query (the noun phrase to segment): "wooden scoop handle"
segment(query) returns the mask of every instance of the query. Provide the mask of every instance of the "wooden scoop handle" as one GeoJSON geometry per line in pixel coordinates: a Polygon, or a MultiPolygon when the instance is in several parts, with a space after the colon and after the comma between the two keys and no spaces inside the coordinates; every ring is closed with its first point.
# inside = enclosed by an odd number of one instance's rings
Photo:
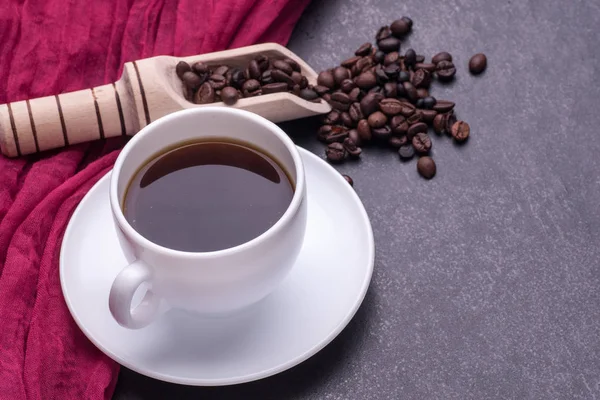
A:
{"type": "Polygon", "coordinates": [[[83,142],[123,135],[132,135],[139,129],[137,120],[131,116],[132,105],[128,92],[122,83],[119,81],[115,83],[78,91],[0,105],[0,144],[5,155],[14,157],[83,142]]]}

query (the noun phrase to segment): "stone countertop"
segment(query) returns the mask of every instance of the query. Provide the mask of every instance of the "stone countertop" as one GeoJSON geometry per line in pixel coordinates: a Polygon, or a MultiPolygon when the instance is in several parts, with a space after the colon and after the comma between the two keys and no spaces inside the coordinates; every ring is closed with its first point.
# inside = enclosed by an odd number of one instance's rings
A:
{"type": "MultiPolygon", "coordinates": [[[[442,49],[452,53],[458,69],[456,82],[445,87],[434,83],[433,96],[455,100],[457,115],[471,124],[471,138],[465,146],[456,147],[449,138],[433,136],[433,155],[438,167],[437,177],[427,182],[416,173],[416,160],[402,164],[394,152],[367,148],[361,162],[344,164],[337,169],[350,175],[372,221],[376,246],[376,267],[368,295],[355,318],[336,340],[311,359],[285,373],[255,383],[225,388],[193,388],[156,381],[123,369],[113,398],[118,400],[171,398],[193,399],[600,399],[600,111],[600,85],[594,81],[600,73],[600,5],[599,1],[529,0],[516,1],[452,0],[434,2],[381,0],[314,0],[295,31],[288,46],[317,70],[335,66],[365,41],[372,41],[377,27],[405,14],[414,20],[413,34],[402,45],[429,57],[442,49]],[[488,70],[477,78],[466,71],[469,57],[480,51],[488,56],[488,70]]],[[[314,119],[282,124],[300,145],[322,156],[324,147],[314,139],[314,119]]]]}

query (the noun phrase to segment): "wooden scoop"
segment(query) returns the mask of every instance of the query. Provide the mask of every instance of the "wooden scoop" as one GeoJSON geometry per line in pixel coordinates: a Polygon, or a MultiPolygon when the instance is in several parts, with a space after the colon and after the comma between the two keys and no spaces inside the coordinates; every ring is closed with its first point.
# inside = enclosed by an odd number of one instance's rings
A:
{"type": "MultiPolygon", "coordinates": [[[[289,57],[297,62],[310,84],[316,85],[317,73],[296,55],[284,47],[273,43],[267,43],[230,50],[181,58],[169,56],[161,56],[125,63],[122,76],[117,82],[89,89],[0,105],[0,147],[4,155],[11,157],[24,155],[83,142],[123,135],[133,135],[152,121],[175,111],[194,107],[225,106],[222,102],[200,105],[189,102],[183,96],[183,84],[176,74],[175,65],[182,60],[191,64],[198,61],[213,65],[220,64],[243,67],[259,53],[275,58],[289,57]]],[[[233,107],[251,111],[274,122],[278,122],[327,113],[332,109],[323,99],[318,103],[309,102],[291,93],[283,92],[240,99],[233,107]]]]}

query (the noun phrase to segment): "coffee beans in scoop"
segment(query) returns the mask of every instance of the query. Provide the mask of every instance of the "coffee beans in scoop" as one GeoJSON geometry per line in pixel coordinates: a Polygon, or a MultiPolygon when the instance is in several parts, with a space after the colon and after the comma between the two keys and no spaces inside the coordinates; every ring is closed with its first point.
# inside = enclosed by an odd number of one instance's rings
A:
{"type": "MultiPolygon", "coordinates": [[[[431,179],[436,173],[436,166],[431,156],[433,142],[428,131],[432,130],[438,137],[445,135],[461,143],[466,141],[471,133],[469,123],[456,120],[454,101],[431,96],[431,89],[437,81],[442,84],[452,81],[457,73],[454,56],[446,51],[441,51],[428,58],[412,48],[402,49],[402,39],[413,30],[413,21],[407,17],[402,17],[389,25],[380,27],[374,35],[375,43],[366,42],[358,47],[353,55],[343,61],[339,65],[319,73],[317,85],[313,89],[317,96],[330,103],[333,110],[323,118],[318,134],[318,139],[327,144],[326,159],[334,164],[359,158],[365,154],[363,148],[372,145],[388,147],[397,152],[401,161],[406,162],[418,156],[417,169],[422,178],[431,179]]],[[[469,61],[469,69],[474,75],[486,69],[487,61],[485,55],[477,54],[469,61]]],[[[185,74],[188,70],[185,66],[178,68],[185,74]]]]}
{"type": "Polygon", "coordinates": [[[209,65],[200,61],[191,65],[181,60],[175,67],[176,74],[183,82],[184,95],[187,100],[197,104],[207,104],[221,101],[227,105],[233,105],[241,98],[246,98],[282,92],[290,92],[308,101],[317,102],[321,101],[320,95],[328,94],[329,89],[339,84],[350,76],[346,69],[341,67],[337,69],[336,75],[331,75],[331,80],[327,80],[326,85],[318,89],[309,84],[307,78],[301,72],[300,65],[290,58],[274,59],[264,55],[259,55],[242,68],[231,65],[209,65]]]}

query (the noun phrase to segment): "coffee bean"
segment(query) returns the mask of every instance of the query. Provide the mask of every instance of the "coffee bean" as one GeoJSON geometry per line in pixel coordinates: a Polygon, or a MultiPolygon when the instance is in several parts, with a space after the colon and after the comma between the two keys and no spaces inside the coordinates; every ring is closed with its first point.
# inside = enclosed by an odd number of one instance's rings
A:
{"type": "Polygon", "coordinates": [[[404,117],[400,115],[396,115],[391,119],[390,123],[390,127],[392,131],[395,135],[406,135],[408,131],[409,127],[408,123],[404,117]]]}
{"type": "Polygon", "coordinates": [[[377,43],[390,37],[391,35],[391,31],[388,26],[383,26],[377,31],[376,35],[376,39],[377,43]]]}
{"type": "Polygon", "coordinates": [[[404,82],[403,84],[408,100],[414,103],[418,98],[417,90],[416,89],[414,85],[410,82],[404,82]]]}
{"type": "Polygon", "coordinates": [[[424,102],[423,98],[420,97],[417,101],[416,100],[415,106],[420,109],[424,108],[424,102]]]}
{"type": "Polygon", "coordinates": [[[420,110],[422,117],[422,119],[425,123],[429,124],[433,123],[434,118],[437,116],[437,112],[434,110],[427,109],[425,110],[420,110]]]}
{"type": "Polygon", "coordinates": [[[426,133],[428,128],[426,123],[422,122],[418,122],[411,125],[410,126],[407,133],[409,137],[414,137],[416,134],[421,133],[426,133]]]}
{"type": "Polygon", "coordinates": [[[372,46],[372,44],[368,42],[367,42],[363,44],[355,51],[355,55],[358,56],[366,56],[370,54],[371,54],[372,46]]]}
{"type": "Polygon", "coordinates": [[[335,81],[332,73],[328,71],[322,71],[318,76],[317,81],[318,85],[319,85],[332,89],[335,87],[335,81]]]}
{"type": "Polygon", "coordinates": [[[382,85],[389,81],[389,79],[387,75],[381,66],[377,66],[376,70],[375,68],[375,73],[378,85],[382,85]]]}
{"type": "Polygon", "coordinates": [[[362,144],[364,144],[370,142],[372,138],[371,129],[366,119],[363,119],[358,122],[356,130],[361,140],[362,144]]]}
{"type": "Polygon", "coordinates": [[[410,24],[407,20],[403,19],[400,19],[395,21],[390,25],[390,29],[393,35],[396,37],[400,38],[409,33],[411,29],[412,24],[410,24]]]}
{"type": "Polygon", "coordinates": [[[364,116],[368,116],[375,112],[379,109],[378,104],[384,98],[380,94],[370,93],[364,96],[360,103],[361,109],[364,116]]]}
{"type": "Polygon", "coordinates": [[[425,59],[424,55],[417,55],[416,58],[416,63],[422,63],[426,60],[425,59]]]}
{"type": "Polygon", "coordinates": [[[337,85],[340,85],[342,81],[346,80],[344,79],[349,79],[350,77],[349,71],[345,68],[341,66],[340,67],[336,67],[333,72],[334,80],[337,85]]]}
{"type": "Polygon", "coordinates": [[[440,61],[436,66],[436,72],[437,76],[440,81],[445,82],[449,81],[453,79],[456,73],[456,69],[453,63],[449,61],[440,61]]]}
{"type": "Polygon", "coordinates": [[[259,54],[254,59],[258,64],[261,72],[263,72],[268,69],[270,64],[270,60],[269,57],[263,54],[259,54]]]}
{"type": "Polygon", "coordinates": [[[403,105],[398,99],[392,98],[385,98],[379,102],[379,107],[382,112],[387,115],[391,116],[399,114],[403,107],[403,105]]]}
{"type": "Polygon", "coordinates": [[[275,82],[283,82],[287,83],[290,87],[293,86],[294,83],[291,77],[291,76],[280,70],[279,70],[273,69],[275,70],[271,70],[271,76],[275,82]]]}
{"type": "Polygon", "coordinates": [[[407,23],[410,29],[412,29],[413,23],[412,19],[406,16],[404,16],[400,18],[407,23]]]}
{"type": "Polygon", "coordinates": [[[330,125],[338,123],[340,120],[341,113],[337,110],[333,110],[323,118],[323,123],[326,124],[330,125]]]}
{"type": "Polygon", "coordinates": [[[397,149],[399,148],[407,142],[406,136],[399,137],[395,136],[394,136],[389,138],[388,145],[389,143],[390,147],[397,149]]]}
{"type": "Polygon", "coordinates": [[[313,90],[320,96],[322,96],[326,94],[330,90],[328,87],[320,85],[317,85],[313,87],[313,90]]]}
{"type": "Polygon", "coordinates": [[[221,91],[221,98],[224,103],[228,105],[231,105],[236,103],[239,97],[238,92],[236,89],[230,86],[226,86],[228,87],[224,87],[221,91]]]}
{"type": "Polygon", "coordinates": [[[377,94],[382,96],[382,98],[384,97],[383,94],[383,88],[380,86],[376,86],[370,89],[369,89],[367,93],[372,93],[377,94]]]}
{"type": "Polygon", "coordinates": [[[262,93],[259,80],[253,79],[248,79],[242,86],[243,93],[245,97],[250,97],[254,96],[259,95],[262,93]]]}
{"type": "Polygon", "coordinates": [[[259,79],[262,73],[261,68],[260,68],[258,63],[256,60],[252,60],[249,64],[248,66],[248,70],[249,76],[251,79],[259,79]]]}
{"type": "Polygon", "coordinates": [[[430,179],[434,177],[436,173],[436,165],[431,157],[425,156],[418,159],[417,165],[417,170],[420,175],[426,179],[430,179]]]}
{"type": "Polygon", "coordinates": [[[303,76],[302,74],[296,71],[292,71],[291,75],[290,76],[295,85],[301,85],[303,76]]]}
{"type": "Polygon", "coordinates": [[[392,80],[396,81],[400,71],[400,66],[397,64],[392,64],[384,68],[384,71],[387,77],[391,80],[392,80]]]}
{"type": "Polygon", "coordinates": [[[385,53],[395,52],[400,50],[400,40],[394,37],[389,37],[387,38],[382,40],[378,42],[378,44],[379,50],[383,51],[385,53]]]}
{"type": "Polygon", "coordinates": [[[264,85],[272,83],[276,82],[275,81],[272,76],[272,71],[274,70],[267,70],[263,72],[262,73],[259,79],[262,84],[264,85]]]}
{"type": "Polygon", "coordinates": [[[440,113],[444,113],[450,111],[454,108],[455,104],[454,102],[446,100],[437,100],[434,106],[433,105],[433,110],[434,110],[440,113]]]}
{"type": "Polygon", "coordinates": [[[200,87],[196,93],[193,101],[197,104],[204,104],[213,103],[215,100],[215,90],[208,82],[204,82],[200,87]]]}
{"type": "Polygon", "coordinates": [[[214,69],[213,74],[214,75],[219,75],[226,76],[224,75],[228,72],[229,68],[227,65],[221,65],[214,69]]]}
{"type": "Polygon", "coordinates": [[[445,133],[446,122],[445,119],[446,118],[445,114],[437,114],[434,119],[433,122],[433,128],[434,132],[438,134],[442,134],[445,133]]]}
{"type": "Polygon", "coordinates": [[[432,62],[433,64],[437,64],[442,61],[447,61],[452,62],[452,56],[450,53],[446,52],[441,52],[432,57],[432,62]]]}
{"type": "Polygon", "coordinates": [[[246,79],[243,71],[237,68],[232,71],[230,71],[231,73],[230,84],[235,87],[239,89],[241,89],[243,84],[244,83],[246,79]]]}
{"type": "Polygon", "coordinates": [[[361,99],[363,94],[360,89],[361,88],[356,87],[355,88],[351,90],[349,94],[348,94],[350,99],[354,102],[362,100],[361,99]]]}
{"type": "Polygon", "coordinates": [[[328,161],[336,163],[344,161],[347,156],[346,151],[341,143],[332,143],[328,145],[326,152],[326,157],[328,161]]]}
{"type": "Polygon", "coordinates": [[[427,134],[423,132],[418,132],[412,139],[412,144],[416,152],[420,154],[427,154],[430,150],[432,145],[431,140],[427,134]]]}
{"type": "Polygon", "coordinates": [[[416,63],[414,67],[415,70],[422,69],[423,69],[431,73],[433,73],[436,69],[436,65],[432,63],[416,63]]]}
{"type": "Polygon", "coordinates": [[[354,183],[352,178],[350,176],[346,175],[342,175],[345,180],[353,187],[354,183]]]}
{"type": "Polygon", "coordinates": [[[357,122],[362,119],[364,119],[364,115],[362,112],[360,104],[361,103],[355,102],[350,106],[349,113],[350,117],[356,122],[357,122]]]}
{"type": "Polygon", "coordinates": [[[319,129],[317,133],[317,138],[321,141],[326,142],[328,137],[332,132],[332,125],[326,124],[327,125],[322,125],[319,129]]]}
{"type": "Polygon", "coordinates": [[[427,70],[423,69],[419,69],[417,70],[416,70],[411,80],[411,83],[417,88],[423,87],[424,88],[429,87],[429,86],[431,82],[431,75],[427,70]]]}
{"type": "Polygon", "coordinates": [[[422,115],[421,111],[417,110],[415,110],[415,112],[407,118],[407,123],[411,126],[421,122],[422,120],[422,115]]]}
{"type": "Polygon", "coordinates": [[[362,150],[359,146],[358,148],[357,144],[349,137],[344,140],[343,144],[344,148],[350,157],[356,158],[359,157],[362,152],[362,150]]]}
{"type": "Polygon", "coordinates": [[[373,61],[378,64],[380,64],[384,62],[386,54],[382,51],[381,50],[377,50],[373,56],[373,61]]]}
{"type": "Polygon", "coordinates": [[[285,58],[283,61],[287,63],[292,67],[293,71],[300,72],[302,72],[301,69],[300,65],[294,60],[290,58],[285,58]]]}
{"type": "Polygon", "coordinates": [[[321,94],[321,98],[327,102],[329,103],[331,101],[331,97],[330,93],[326,93],[322,95],[321,94]]]}
{"type": "Polygon", "coordinates": [[[355,126],[355,121],[353,121],[348,112],[343,112],[340,117],[342,124],[346,127],[351,128],[355,126]]]}
{"type": "Polygon", "coordinates": [[[352,80],[350,79],[345,79],[340,83],[340,87],[342,91],[346,93],[350,93],[356,86],[352,80]]]}
{"type": "Polygon", "coordinates": [[[462,142],[468,139],[470,132],[470,127],[468,123],[463,121],[457,121],[452,125],[451,130],[451,134],[454,139],[459,142],[462,142]]]}
{"type": "Polygon", "coordinates": [[[400,56],[398,52],[396,51],[392,52],[391,52],[385,55],[385,57],[383,61],[384,66],[387,66],[393,64],[397,64],[400,60],[400,56]]]}
{"type": "Polygon", "coordinates": [[[213,87],[216,90],[221,90],[227,85],[226,78],[222,75],[214,74],[209,77],[209,82],[213,87]]]}
{"type": "Polygon", "coordinates": [[[397,84],[395,83],[389,82],[384,85],[384,96],[388,98],[396,98],[397,96],[397,84]]]}
{"type": "Polygon", "coordinates": [[[411,48],[410,48],[405,52],[404,59],[404,65],[408,68],[409,68],[413,67],[416,63],[416,52],[411,48]]]}
{"type": "Polygon", "coordinates": [[[353,68],[356,69],[357,73],[353,75],[357,76],[361,73],[365,71],[373,66],[373,61],[368,57],[364,57],[357,61],[357,62],[353,68]]]}
{"type": "Polygon", "coordinates": [[[331,95],[331,99],[329,102],[332,107],[333,108],[340,111],[348,111],[350,106],[351,101],[348,95],[342,92],[335,92],[331,95]]]}
{"type": "Polygon", "coordinates": [[[398,82],[400,82],[401,83],[410,81],[410,74],[406,71],[400,71],[398,77],[398,82]]]}
{"type": "Polygon", "coordinates": [[[379,143],[386,144],[388,143],[390,138],[391,138],[391,128],[387,125],[385,125],[379,128],[372,128],[372,130],[371,130],[373,138],[375,138],[379,143]]]}
{"type": "Polygon", "coordinates": [[[365,72],[361,74],[355,79],[355,81],[356,85],[360,88],[366,90],[370,89],[376,85],[377,83],[376,77],[374,73],[370,72],[365,72]]]}
{"type": "Polygon", "coordinates": [[[209,74],[210,70],[210,68],[205,63],[201,62],[197,62],[193,64],[192,63],[191,69],[192,67],[192,71],[199,75],[208,74],[209,74]]]}
{"type": "Polygon", "coordinates": [[[335,126],[332,126],[330,134],[326,137],[325,141],[326,143],[343,142],[343,141],[347,136],[348,138],[348,129],[345,127],[337,125],[333,125],[335,126]]]}
{"type": "Polygon", "coordinates": [[[189,71],[183,73],[182,81],[183,81],[186,86],[192,89],[196,89],[200,87],[203,83],[203,81],[196,73],[189,71]]]}
{"type": "Polygon", "coordinates": [[[177,63],[176,68],[176,74],[181,80],[183,77],[183,75],[186,71],[187,72],[191,71],[191,68],[189,64],[184,61],[181,61],[177,63]]]}
{"type": "Polygon", "coordinates": [[[424,101],[424,108],[427,109],[434,109],[432,108],[436,105],[436,101],[437,102],[435,98],[431,96],[428,96],[423,99],[424,101]]]}
{"type": "Polygon", "coordinates": [[[348,137],[358,146],[362,145],[362,141],[358,133],[357,129],[352,129],[348,131],[348,137]]]}
{"type": "Polygon", "coordinates": [[[451,129],[453,125],[457,122],[457,119],[453,111],[451,111],[443,115],[445,115],[445,131],[447,135],[451,135],[451,129]]]}
{"type": "MultiPolygon", "coordinates": [[[[304,100],[311,101],[315,100],[319,98],[318,94],[313,90],[309,88],[303,88],[305,89],[301,89],[299,93],[299,97],[303,98],[304,100]]],[[[272,86],[276,85],[280,85],[281,90],[279,91],[284,91],[282,85],[285,85],[285,83],[273,83],[272,86]]],[[[264,92],[267,85],[263,87],[263,92],[264,92]]]]}
{"type": "Polygon", "coordinates": [[[276,60],[272,62],[273,69],[274,68],[283,71],[285,74],[290,75],[294,72],[293,69],[290,64],[289,64],[282,60],[276,60]]]}
{"type": "Polygon", "coordinates": [[[414,105],[409,103],[403,102],[402,103],[402,107],[400,111],[400,115],[405,116],[403,117],[407,118],[414,114],[416,110],[414,105]]]}
{"type": "Polygon", "coordinates": [[[484,54],[480,53],[478,53],[471,57],[471,58],[469,62],[469,70],[471,73],[476,75],[481,73],[486,69],[487,65],[487,58],[484,54]]]}
{"type": "Polygon", "coordinates": [[[360,61],[361,57],[357,56],[355,56],[343,61],[344,62],[340,63],[341,66],[346,68],[350,68],[356,64],[359,59],[360,61]]]}
{"type": "Polygon", "coordinates": [[[367,118],[370,127],[373,128],[380,128],[384,126],[387,122],[387,117],[382,112],[378,111],[377,111],[368,116],[368,120],[367,118]]]}
{"type": "Polygon", "coordinates": [[[400,147],[398,153],[399,155],[401,160],[406,161],[410,160],[414,157],[415,153],[414,149],[411,144],[405,144],[400,147]]]}

